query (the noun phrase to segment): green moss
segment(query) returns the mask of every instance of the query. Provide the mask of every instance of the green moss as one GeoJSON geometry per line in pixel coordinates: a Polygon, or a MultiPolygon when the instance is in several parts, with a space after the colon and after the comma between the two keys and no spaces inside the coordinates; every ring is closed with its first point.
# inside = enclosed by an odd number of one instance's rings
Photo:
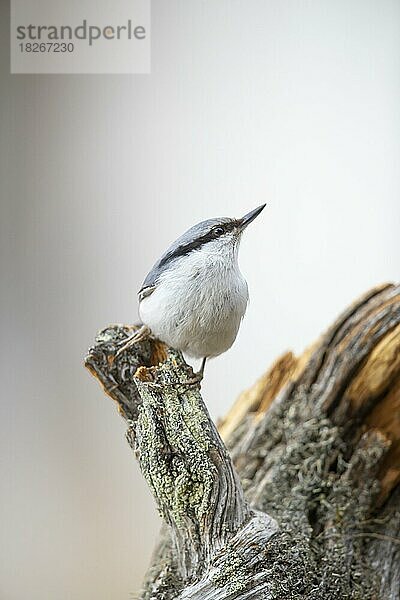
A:
{"type": "Polygon", "coordinates": [[[249,577],[248,568],[242,556],[231,550],[226,553],[223,564],[212,577],[211,580],[216,587],[227,587],[226,592],[231,593],[240,592],[246,588],[246,579],[249,577]]]}
{"type": "Polygon", "coordinates": [[[158,502],[160,510],[163,516],[174,521],[176,526],[183,527],[187,518],[200,523],[209,509],[209,502],[215,474],[215,468],[209,457],[208,452],[212,444],[209,431],[206,425],[207,421],[201,406],[201,399],[197,391],[187,387],[181,397],[177,386],[171,385],[163,388],[162,400],[151,384],[139,383],[139,390],[142,398],[136,430],[140,464],[144,475],[158,502]]]}

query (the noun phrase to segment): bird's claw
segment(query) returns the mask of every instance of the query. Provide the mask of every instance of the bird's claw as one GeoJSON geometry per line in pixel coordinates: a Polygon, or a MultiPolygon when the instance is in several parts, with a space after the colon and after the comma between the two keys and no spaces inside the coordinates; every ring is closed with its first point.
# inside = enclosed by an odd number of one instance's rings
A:
{"type": "Polygon", "coordinates": [[[115,360],[125,352],[131,347],[137,343],[149,337],[150,333],[150,329],[145,325],[143,325],[126,339],[123,344],[114,355],[109,358],[111,364],[115,362],[115,360]]]}

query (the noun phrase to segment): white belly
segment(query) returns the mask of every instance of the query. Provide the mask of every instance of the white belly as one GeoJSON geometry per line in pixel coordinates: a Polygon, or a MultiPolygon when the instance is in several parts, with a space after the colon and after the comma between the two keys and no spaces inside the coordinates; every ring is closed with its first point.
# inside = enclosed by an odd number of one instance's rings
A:
{"type": "Polygon", "coordinates": [[[139,311],[141,321],[150,328],[154,336],[176,349],[181,350],[194,357],[210,357],[219,355],[231,347],[237,335],[241,320],[244,315],[248,300],[247,284],[239,270],[237,263],[228,264],[214,256],[205,261],[203,256],[194,253],[184,257],[174,267],[173,272],[169,271],[162,275],[154,292],[140,302],[139,311]]]}

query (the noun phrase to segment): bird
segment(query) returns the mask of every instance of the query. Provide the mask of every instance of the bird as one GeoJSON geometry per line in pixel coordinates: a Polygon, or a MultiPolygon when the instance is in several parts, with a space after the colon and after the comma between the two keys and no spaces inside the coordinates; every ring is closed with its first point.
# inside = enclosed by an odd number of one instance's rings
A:
{"type": "Polygon", "coordinates": [[[264,203],[239,219],[224,217],[207,219],[193,226],[173,242],[148,273],[138,293],[141,327],[127,339],[115,356],[122,354],[127,348],[151,335],[176,350],[180,350],[190,357],[203,360],[194,381],[202,381],[206,359],[218,356],[228,350],[234,343],[249,300],[248,285],[238,266],[238,252],[242,235],[246,228],[266,208],[264,203]]]}

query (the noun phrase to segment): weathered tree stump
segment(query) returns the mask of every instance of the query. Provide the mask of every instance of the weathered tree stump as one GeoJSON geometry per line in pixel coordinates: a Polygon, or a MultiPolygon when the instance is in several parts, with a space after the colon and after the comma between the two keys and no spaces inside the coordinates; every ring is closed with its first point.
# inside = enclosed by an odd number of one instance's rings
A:
{"type": "Polygon", "coordinates": [[[115,353],[131,330],[125,326],[111,326],[99,333],[85,363],[115,401],[128,426],[127,438],[138,459],[143,474],[155,498],[164,523],[140,596],[144,600],[300,599],[315,600],[394,600],[400,597],[400,288],[389,284],[372,290],[344,312],[318,341],[298,359],[288,352],[249,390],[243,393],[216,431],[197,387],[184,383],[194,375],[181,354],[152,339],[140,343],[114,361],[115,353]]]}

